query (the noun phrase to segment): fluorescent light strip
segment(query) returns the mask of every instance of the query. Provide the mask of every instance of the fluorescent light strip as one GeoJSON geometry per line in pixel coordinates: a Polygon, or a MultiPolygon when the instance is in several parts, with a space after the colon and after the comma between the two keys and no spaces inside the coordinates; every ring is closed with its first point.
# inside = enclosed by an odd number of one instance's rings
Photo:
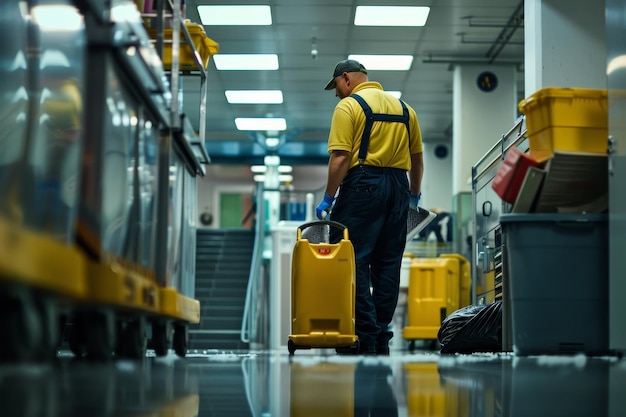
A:
{"type": "Polygon", "coordinates": [[[267,137],[265,140],[265,142],[266,146],[271,147],[275,147],[279,145],[280,143],[280,139],[275,137],[267,137]]]}
{"type": "Polygon", "coordinates": [[[244,25],[248,26],[253,25],[272,25],[271,9],[269,5],[249,5],[251,6],[241,5],[232,6],[218,5],[214,6],[208,5],[199,5],[197,8],[202,24],[209,26],[220,26],[231,25],[235,26],[244,25]]]}
{"type": "Polygon", "coordinates": [[[413,55],[350,55],[348,59],[353,59],[358,61],[364,65],[367,70],[382,70],[405,71],[410,69],[413,61],[413,55]]]}
{"type": "MultiPolygon", "coordinates": [[[[264,173],[267,171],[267,167],[264,165],[252,165],[250,168],[252,173],[264,173]]],[[[281,165],[279,166],[278,167],[278,172],[282,174],[285,174],[292,173],[293,169],[293,167],[289,165],[281,165]]]]}
{"type": "Polygon", "coordinates": [[[238,130],[247,131],[282,131],[286,130],[286,120],[283,118],[236,118],[235,123],[238,130]]]}
{"type": "MultiPolygon", "coordinates": [[[[42,31],[59,32],[67,32],[79,30],[83,25],[83,17],[75,7],[62,5],[41,5],[32,7],[32,16],[34,21],[42,31]]],[[[130,9],[138,17],[136,6],[131,4],[126,9],[127,13],[130,9]]],[[[112,14],[116,9],[116,7],[112,7],[112,14]]]]}
{"type": "MultiPolygon", "coordinates": [[[[291,175],[285,174],[287,175],[279,175],[278,178],[279,182],[292,182],[293,180],[293,176],[291,175]]],[[[253,175],[253,180],[256,182],[264,182],[266,178],[267,177],[263,174],[256,174],[258,175],[253,175]]]]}
{"type": "Polygon", "coordinates": [[[217,54],[212,57],[215,65],[218,70],[278,70],[279,66],[278,62],[278,58],[276,54],[217,54]]]}
{"type": "Polygon", "coordinates": [[[394,97],[398,99],[400,99],[402,95],[402,93],[401,91],[385,90],[386,92],[390,94],[394,97]]]}
{"type": "Polygon", "coordinates": [[[357,6],[354,21],[354,26],[410,26],[417,27],[425,25],[431,8],[427,7],[399,6],[357,6]]]}
{"type": "Polygon", "coordinates": [[[225,93],[228,103],[235,104],[278,104],[283,103],[283,96],[282,91],[278,90],[226,90],[225,93]]]}

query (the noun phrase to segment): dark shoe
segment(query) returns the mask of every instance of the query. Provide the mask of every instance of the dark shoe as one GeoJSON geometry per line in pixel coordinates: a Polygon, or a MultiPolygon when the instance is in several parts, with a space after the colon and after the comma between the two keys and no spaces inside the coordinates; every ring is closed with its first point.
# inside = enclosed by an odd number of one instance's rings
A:
{"type": "Polygon", "coordinates": [[[375,355],[377,354],[377,350],[372,346],[368,346],[366,347],[361,347],[359,350],[359,354],[362,355],[375,355]]]}
{"type": "Polygon", "coordinates": [[[379,355],[389,356],[390,354],[390,350],[388,346],[377,346],[376,349],[376,354],[379,355]]]}
{"type": "Polygon", "coordinates": [[[338,355],[356,355],[359,353],[357,347],[353,346],[349,346],[347,347],[339,347],[335,348],[335,350],[338,355]]]}
{"type": "Polygon", "coordinates": [[[377,355],[377,350],[372,346],[365,346],[359,345],[358,347],[354,346],[342,347],[338,347],[334,349],[338,355],[377,355]]]}
{"type": "Polygon", "coordinates": [[[381,355],[390,355],[389,342],[392,337],[395,334],[391,331],[387,331],[380,334],[377,339],[376,346],[376,354],[381,355]]]}

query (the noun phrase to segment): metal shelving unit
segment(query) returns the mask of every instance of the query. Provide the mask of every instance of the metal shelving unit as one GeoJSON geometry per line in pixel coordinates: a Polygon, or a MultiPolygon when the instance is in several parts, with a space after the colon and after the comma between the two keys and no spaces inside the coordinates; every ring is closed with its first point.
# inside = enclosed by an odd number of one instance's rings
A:
{"type": "Polygon", "coordinates": [[[210,163],[210,158],[206,151],[205,145],[207,82],[207,72],[201,59],[200,54],[196,48],[190,33],[180,14],[181,1],[179,0],[156,0],[156,13],[142,13],[143,19],[153,19],[156,24],[156,28],[153,38],[153,42],[162,61],[164,60],[165,45],[171,44],[171,68],[165,71],[170,80],[172,100],[171,109],[171,126],[174,134],[182,137],[188,143],[193,154],[199,163],[197,174],[205,175],[204,165],[210,163]],[[181,104],[179,100],[179,88],[181,81],[181,76],[194,76],[200,78],[198,110],[199,123],[197,134],[187,116],[180,112],[181,104]],[[181,68],[180,55],[181,47],[190,49],[193,65],[181,68]],[[165,28],[164,19],[172,18],[171,39],[166,39],[164,35],[165,28]],[[165,12],[165,1],[168,3],[173,12],[170,14],[165,12]]]}
{"type": "Polygon", "coordinates": [[[473,217],[472,268],[472,304],[487,304],[501,299],[503,310],[503,351],[511,351],[512,347],[510,303],[510,297],[507,280],[507,268],[504,247],[506,239],[499,222],[500,214],[510,212],[511,204],[504,202],[490,186],[508,150],[513,147],[517,147],[524,152],[528,151],[528,140],[526,136],[525,117],[520,117],[515,122],[512,128],[502,136],[498,142],[472,167],[472,195],[474,211],[473,217]]]}

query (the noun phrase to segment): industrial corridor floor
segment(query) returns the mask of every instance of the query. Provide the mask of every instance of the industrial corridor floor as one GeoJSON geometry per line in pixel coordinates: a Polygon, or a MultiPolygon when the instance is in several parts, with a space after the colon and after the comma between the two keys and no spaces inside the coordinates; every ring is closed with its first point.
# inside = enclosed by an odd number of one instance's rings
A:
{"type": "Polygon", "coordinates": [[[331,349],[299,350],[292,357],[285,351],[214,351],[190,352],[185,359],[172,354],[159,359],[149,354],[143,361],[116,360],[98,363],[75,359],[62,351],[55,362],[43,365],[30,364],[0,365],[0,417],[66,416],[97,417],[190,417],[194,416],[253,417],[309,416],[323,417],[346,416],[478,416],[522,416],[526,417],[549,416],[626,417],[626,360],[613,357],[560,356],[517,357],[512,354],[441,355],[431,351],[395,351],[389,356],[338,356],[331,349]]]}

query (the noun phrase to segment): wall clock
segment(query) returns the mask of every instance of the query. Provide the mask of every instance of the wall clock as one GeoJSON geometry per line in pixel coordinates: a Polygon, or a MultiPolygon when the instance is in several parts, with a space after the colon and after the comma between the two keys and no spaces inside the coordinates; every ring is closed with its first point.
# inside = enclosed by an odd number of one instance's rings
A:
{"type": "Polygon", "coordinates": [[[484,92],[489,92],[493,91],[497,88],[498,82],[497,76],[493,73],[489,71],[484,72],[480,73],[477,79],[477,85],[480,90],[484,92]]]}

